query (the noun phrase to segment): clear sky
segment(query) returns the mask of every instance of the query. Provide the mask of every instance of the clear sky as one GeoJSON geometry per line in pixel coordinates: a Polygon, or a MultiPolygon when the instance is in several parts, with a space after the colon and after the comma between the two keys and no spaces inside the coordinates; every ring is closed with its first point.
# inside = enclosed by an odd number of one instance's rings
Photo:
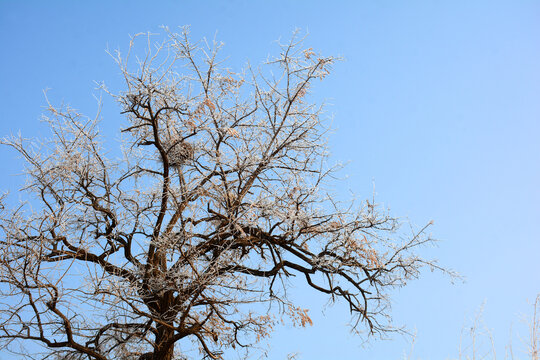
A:
{"type": "MultiPolygon", "coordinates": [[[[467,280],[453,285],[446,276],[426,271],[421,279],[392,294],[394,321],[417,331],[413,359],[445,359],[457,356],[461,330],[485,300],[484,319],[494,336],[498,358],[503,359],[511,326],[525,338],[520,316],[531,312],[529,303],[540,291],[540,7],[540,1],[455,0],[451,1],[264,1],[246,0],[212,1],[0,1],[0,136],[20,131],[28,137],[46,133],[38,122],[45,103],[42,90],[49,87],[52,101],[64,100],[91,116],[96,113],[94,81],[103,81],[116,87],[120,84],[119,72],[104,49],[126,48],[130,34],[149,31],[159,32],[159,26],[191,25],[193,39],[215,36],[224,43],[229,66],[238,69],[248,60],[255,65],[277,50],[273,40],[287,38],[296,27],[309,32],[308,45],[325,54],[343,56],[345,60],[334,66],[334,73],[314,89],[316,96],[329,100],[334,130],[330,143],[333,159],[349,162],[343,196],[348,187],[361,197],[370,197],[374,183],[378,200],[390,208],[392,213],[420,226],[433,219],[432,235],[441,240],[438,247],[424,250],[426,256],[439,258],[441,264],[459,271],[467,280]]],[[[322,299],[309,294],[298,294],[304,306],[311,306],[314,327],[306,329],[278,329],[270,341],[269,359],[286,359],[286,354],[298,351],[300,359],[402,359],[409,346],[403,337],[361,345],[364,339],[348,334],[346,309],[338,304],[321,313],[322,299]]],[[[20,172],[18,160],[6,148],[0,148],[0,190],[12,189],[21,179],[10,175],[20,172]]],[[[118,108],[107,98],[104,105],[104,130],[113,134],[121,120],[118,108]]],[[[516,358],[520,342],[516,334],[513,339],[516,358]]]]}

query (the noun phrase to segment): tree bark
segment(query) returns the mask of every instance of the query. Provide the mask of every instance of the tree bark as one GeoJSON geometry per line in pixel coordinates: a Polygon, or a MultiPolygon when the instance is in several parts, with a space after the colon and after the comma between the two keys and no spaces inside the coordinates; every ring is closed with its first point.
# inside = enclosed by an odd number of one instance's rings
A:
{"type": "Polygon", "coordinates": [[[174,331],[167,327],[163,325],[158,325],[157,328],[158,333],[156,336],[155,346],[153,354],[152,360],[173,360],[174,350],[174,341],[171,341],[174,336],[174,331]]]}

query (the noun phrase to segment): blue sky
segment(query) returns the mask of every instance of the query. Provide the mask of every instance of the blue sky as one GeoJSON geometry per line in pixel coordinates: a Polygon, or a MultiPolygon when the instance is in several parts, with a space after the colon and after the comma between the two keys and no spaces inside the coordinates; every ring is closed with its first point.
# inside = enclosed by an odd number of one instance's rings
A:
{"type": "MultiPolygon", "coordinates": [[[[424,250],[425,256],[438,258],[441,264],[461,272],[467,282],[452,284],[446,276],[426,271],[422,279],[392,293],[394,321],[418,332],[413,358],[444,359],[457,356],[460,331],[485,300],[484,318],[496,341],[498,357],[503,359],[511,325],[525,337],[520,315],[530,313],[529,303],[540,291],[540,71],[540,3],[536,1],[288,1],[53,1],[0,1],[0,136],[20,131],[28,137],[47,133],[38,121],[45,102],[42,91],[47,88],[54,103],[64,100],[91,116],[96,110],[94,81],[104,81],[113,87],[120,85],[119,71],[104,49],[126,48],[130,34],[149,31],[159,33],[159,26],[191,25],[193,39],[215,36],[226,44],[223,51],[231,68],[240,69],[248,60],[255,65],[277,50],[274,40],[288,38],[296,27],[309,32],[308,45],[325,54],[342,56],[345,60],[335,65],[333,74],[313,90],[319,99],[328,99],[334,132],[330,140],[332,159],[348,162],[343,197],[349,188],[362,197],[371,197],[374,183],[378,199],[395,214],[420,226],[433,219],[432,235],[441,240],[437,247],[424,250]]],[[[270,342],[269,359],[285,359],[287,353],[300,352],[300,359],[400,359],[409,348],[407,340],[399,336],[390,341],[372,341],[367,345],[347,331],[348,312],[338,304],[320,313],[325,300],[309,294],[298,294],[305,306],[311,306],[315,326],[307,329],[278,329],[270,342]]],[[[13,189],[22,179],[10,175],[20,172],[20,165],[12,152],[0,148],[3,170],[0,176],[0,189],[13,189]]],[[[113,101],[105,98],[103,130],[113,135],[122,119],[113,101]]],[[[516,352],[520,342],[516,335],[513,342],[516,352]]]]}

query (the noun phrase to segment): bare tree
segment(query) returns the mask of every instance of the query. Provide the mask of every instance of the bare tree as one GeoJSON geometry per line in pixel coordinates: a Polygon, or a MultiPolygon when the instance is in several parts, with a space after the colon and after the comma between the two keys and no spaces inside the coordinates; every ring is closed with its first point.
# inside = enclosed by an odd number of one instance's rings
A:
{"type": "Polygon", "coordinates": [[[126,91],[115,95],[127,122],[123,129],[122,158],[108,159],[98,125],[99,116],[90,120],[67,106],[47,108],[52,137],[36,145],[19,137],[4,138],[1,142],[15,149],[25,161],[27,181],[23,190],[31,195],[29,203],[9,208],[4,197],[0,222],[0,279],[1,301],[0,336],[6,349],[23,339],[43,344],[46,358],[81,359],[185,359],[184,345],[195,346],[203,358],[220,359],[226,350],[243,352],[268,335],[283,315],[301,326],[312,323],[306,311],[286,297],[291,277],[300,276],[309,287],[333,300],[347,304],[353,317],[352,327],[374,334],[395,330],[389,322],[387,291],[417,277],[422,265],[437,266],[415,255],[415,247],[432,241],[423,229],[407,237],[398,231],[398,222],[369,200],[358,205],[338,203],[330,194],[337,167],[329,166],[322,109],[309,95],[314,82],[327,76],[336,58],[319,56],[297,37],[280,47],[280,55],[256,69],[249,67],[238,74],[220,66],[217,55],[222,44],[191,43],[186,29],[179,34],[168,31],[164,40],[156,44],[151,36],[145,36],[145,56],[135,57],[139,36],[133,37],[128,54],[112,53],[125,79],[126,91]]]}

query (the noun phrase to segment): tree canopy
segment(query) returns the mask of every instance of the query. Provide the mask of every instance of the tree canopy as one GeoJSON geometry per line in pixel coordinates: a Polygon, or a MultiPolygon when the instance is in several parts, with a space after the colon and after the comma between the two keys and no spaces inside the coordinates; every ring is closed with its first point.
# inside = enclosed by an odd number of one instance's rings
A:
{"type": "Polygon", "coordinates": [[[49,106],[46,118],[53,136],[35,143],[20,137],[3,138],[2,143],[15,149],[25,161],[27,202],[14,207],[3,197],[0,222],[0,340],[8,350],[19,341],[34,341],[44,346],[44,356],[66,359],[183,359],[191,356],[182,350],[193,345],[204,358],[221,359],[226,349],[243,353],[271,333],[274,324],[283,316],[302,326],[312,323],[306,311],[286,296],[294,275],[317,293],[350,308],[353,328],[373,334],[396,330],[390,323],[388,291],[418,277],[421,266],[438,266],[418,256],[414,249],[433,240],[425,233],[427,226],[408,236],[399,229],[399,222],[373,201],[341,203],[333,195],[338,167],[330,165],[327,146],[328,128],[322,106],[310,96],[314,84],[328,75],[337,58],[319,55],[295,35],[287,44],[279,44],[279,54],[258,67],[235,72],[223,66],[219,57],[220,43],[191,42],[186,28],[178,34],[167,30],[164,38],[144,34],[133,37],[128,51],[112,53],[125,81],[125,91],[111,94],[120,106],[124,118],[120,158],[111,157],[100,133],[100,116],[87,118],[69,106],[49,106]],[[138,44],[144,44],[144,56],[138,56],[138,44]]]}

